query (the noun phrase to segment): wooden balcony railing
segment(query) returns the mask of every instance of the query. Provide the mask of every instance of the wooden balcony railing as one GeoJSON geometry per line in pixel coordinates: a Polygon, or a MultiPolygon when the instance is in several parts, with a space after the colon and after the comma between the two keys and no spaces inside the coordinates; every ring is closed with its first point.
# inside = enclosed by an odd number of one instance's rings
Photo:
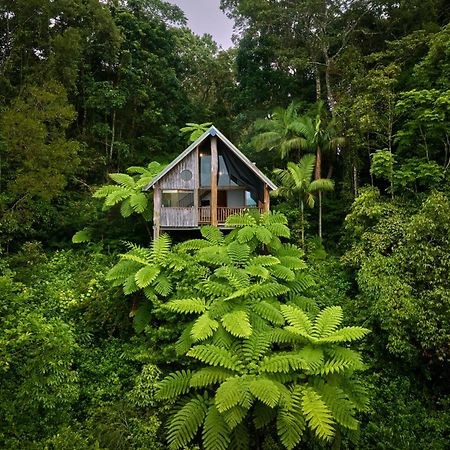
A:
{"type": "MultiPolygon", "coordinates": [[[[161,226],[166,227],[182,228],[185,227],[195,227],[199,225],[211,224],[211,207],[198,207],[196,215],[194,207],[161,207],[161,226]]],[[[223,225],[231,214],[239,214],[247,210],[257,208],[246,207],[217,207],[217,220],[219,225],[223,225]]],[[[261,213],[263,212],[263,208],[258,208],[261,213]]]]}

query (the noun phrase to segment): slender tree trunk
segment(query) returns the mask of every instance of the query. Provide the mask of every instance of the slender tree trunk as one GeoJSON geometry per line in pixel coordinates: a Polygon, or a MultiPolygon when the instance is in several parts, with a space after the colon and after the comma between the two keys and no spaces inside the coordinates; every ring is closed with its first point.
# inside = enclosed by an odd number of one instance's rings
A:
{"type": "Polygon", "coordinates": [[[327,91],[327,95],[328,105],[332,116],[333,118],[335,114],[334,111],[336,103],[336,101],[332,90],[330,77],[331,65],[331,61],[328,55],[328,49],[324,48],[323,51],[325,62],[325,82],[327,91]]]}
{"type": "Polygon", "coordinates": [[[316,95],[316,101],[319,102],[321,98],[321,85],[320,74],[318,64],[318,62],[315,62],[314,65],[314,75],[315,79],[316,95]]]}
{"type": "Polygon", "coordinates": [[[322,238],[322,192],[320,191],[318,192],[319,204],[319,236],[321,240],[322,238]]]}
{"type": "Polygon", "coordinates": [[[301,203],[301,233],[302,247],[304,250],[305,246],[305,239],[304,220],[304,204],[302,200],[301,203]]]}
{"type": "MultiPolygon", "coordinates": [[[[317,180],[321,178],[321,150],[320,146],[317,146],[316,155],[315,176],[315,180],[317,180]]],[[[319,237],[322,238],[322,193],[320,190],[318,194],[319,200],[319,237]]]]}

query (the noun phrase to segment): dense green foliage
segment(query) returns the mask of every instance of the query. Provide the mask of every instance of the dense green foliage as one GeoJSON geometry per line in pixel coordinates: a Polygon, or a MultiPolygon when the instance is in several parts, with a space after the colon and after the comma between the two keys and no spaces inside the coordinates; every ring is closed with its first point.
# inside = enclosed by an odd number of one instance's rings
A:
{"type": "Polygon", "coordinates": [[[447,1],[221,0],[222,9],[233,19],[239,35],[235,48],[221,50],[209,35],[197,36],[188,29],[182,10],[162,0],[2,0],[0,10],[0,448],[34,450],[200,448],[284,449],[296,448],[424,449],[445,450],[449,443],[450,299],[450,8],[447,1]],[[281,188],[272,200],[273,215],[231,217],[229,235],[206,226],[199,240],[176,235],[148,243],[152,228],[151,199],[140,189],[212,122],[279,184],[281,188]]]}

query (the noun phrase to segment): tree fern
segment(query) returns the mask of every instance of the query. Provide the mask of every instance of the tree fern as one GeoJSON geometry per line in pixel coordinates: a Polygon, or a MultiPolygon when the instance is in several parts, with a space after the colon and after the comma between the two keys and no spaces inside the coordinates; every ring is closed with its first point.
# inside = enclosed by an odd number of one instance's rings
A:
{"type": "Polygon", "coordinates": [[[128,244],[129,250],[107,276],[115,286],[122,285],[127,293],[143,292],[150,300],[142,303],[135,314],[135,323],[139,315],[139,331],[145,330],[150,318],[158,324],[161,317],[174,322],[173,314],[185,320],[184,329],[175,344],[177,353],[193,360],[190,371],[178,371],[161,381],[159,393],[160,399],[174,401],[179,399],[168,425],[169,449],[184,448],[202,430],[202,446],[206,449],[249,448],[247,424],[261,429],[275,424],[281,443],[288,449],[298,445],[307,427],[321,440],[331,439],[338,427],[353,429],[358,425],[354,413],[361,408],[367,397],[361,384],[354,380],[358,371],[364,369],[360,355],[346,345],[365,336],[369,330],[358,327],[342,327],[342,310],[338,307],[330,307],[320,311],[315,302],[305,295],[315,282],[306,271],[302,251],[293,245],[281,242],[288,235],[285,216],[277,214],[262,214],[256,212],[228,218],[233,231],[225,236],[215,227],[203,227],[203,239],[191,240],[172,247],[170,239],[163,235],[146,248],[128,244]]]}

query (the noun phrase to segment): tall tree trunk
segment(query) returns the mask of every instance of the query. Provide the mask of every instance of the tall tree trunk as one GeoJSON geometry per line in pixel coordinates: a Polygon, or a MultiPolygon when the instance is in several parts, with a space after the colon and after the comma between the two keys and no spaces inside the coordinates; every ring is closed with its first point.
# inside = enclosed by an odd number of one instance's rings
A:
{"type": "Polygon", "coordinates": [[[304,204],[302,200],[301,200],[300,204],[301,208],[301,233],[302,247],[304,250],[305,246],[305,239],[304,220],[304,204]]]}
{"type": "Polygon", "coordinates": [[[322,238],[322,193],[320,190],[318,194],[319,202],[319,236],[321,240],[322,238]]]}
{"type": "MultiPolygon", "coordinates": [[[[320,146],[317,146],[316,155],[315,176],[315,180],[317,180],[321,178],[321,155],[322,155],[320,146]]],[[[322,193],[320,190],[318,194],[319,198],[319,237],[322,238],[322,193]]]]}
{"type": "Polygon", "coordinates": [[[328,49],[324,47],[323,52],[325,63],[325,81],[327,92],[327,96],[328,106],[330,110],[332,117],[336,116],[334,110],[335,109],[336,101],[332,90],[331,83],[330,75],[331,67],[331,60],[328,55],[328,49]]]}
{"type": "Polygon", "coordinates": [[[314,75],[315,79],[316,95],[316,101],[319,102],[321,98],[321,85],[320,74],[318,64],[318,62],[315,62],[314,65],[314,75]]]}

